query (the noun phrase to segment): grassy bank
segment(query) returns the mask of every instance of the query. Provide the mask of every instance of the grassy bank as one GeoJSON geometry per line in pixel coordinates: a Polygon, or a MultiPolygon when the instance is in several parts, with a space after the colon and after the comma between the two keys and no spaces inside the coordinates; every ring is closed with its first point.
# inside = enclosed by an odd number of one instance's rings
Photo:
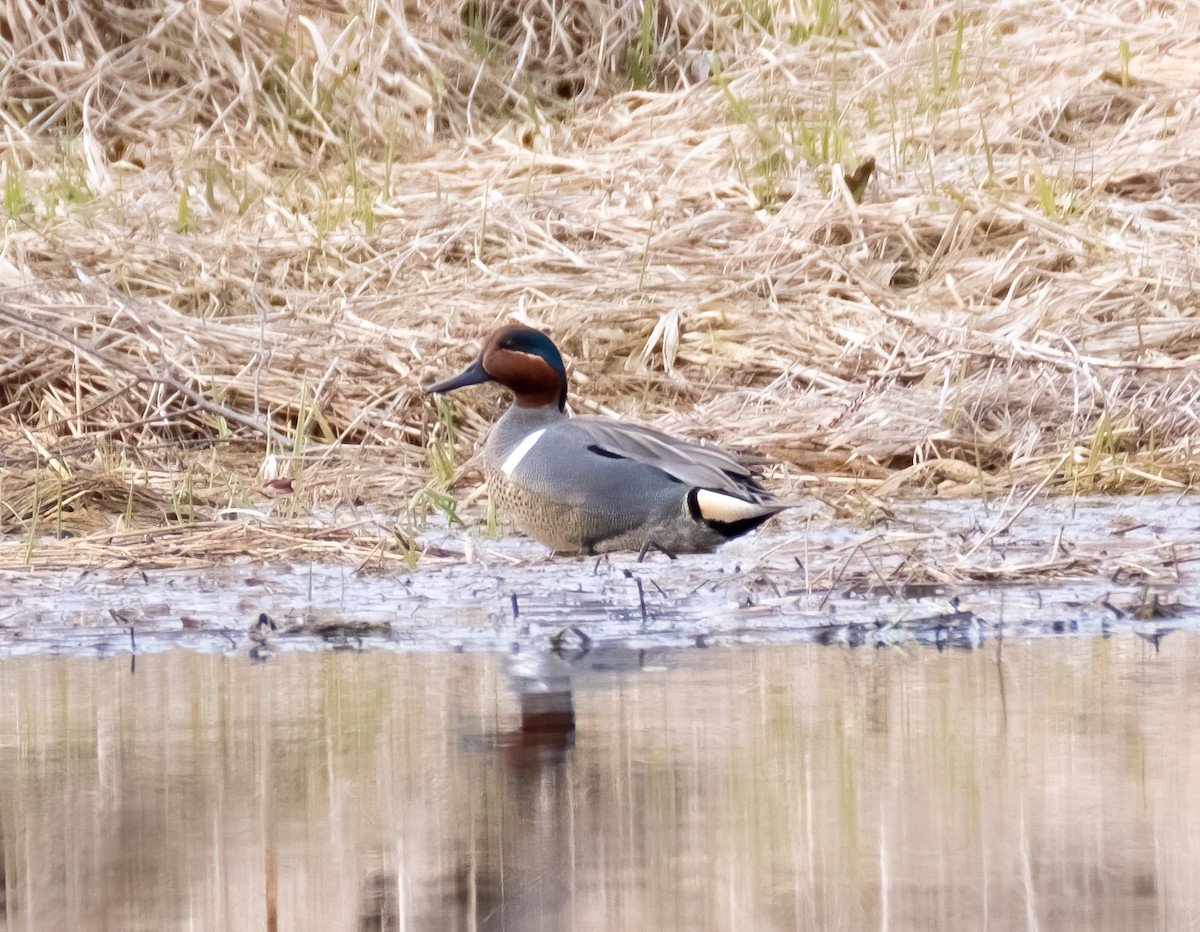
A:
{"type": "MultiPolygon", "coordinates": [[[[496,323],[514,319],[547,328],[572,359],[576,410],[607,410],[761,454],[782,464],[771,482],[786,495],[814,491],[833,504],[905,494],[992,494],[1018,486],[1076,493],[1187,489],[1200,477],[1200,232],[1200,45],[1186,28],[1190,3],[894,3],[781,0],[474,0],[469,3],[15,3],[0,14],[0,528],[4,562],[39,560],[47,536],[117,534],[266,511],[271,525],[327,535],[332,555],[378,512],[400,515],[402,531],[380,546],[364,529],[363,552],[415,559],[405,528],[432,510],[483,514],[463,501],[479,474],[468,458],[501,402],[485,390],[440,408],[420,394],[421,383],[462,366],[496,323]]],[[[239,529],[214,536],[213,560],[237,551],[239,529]]]]}

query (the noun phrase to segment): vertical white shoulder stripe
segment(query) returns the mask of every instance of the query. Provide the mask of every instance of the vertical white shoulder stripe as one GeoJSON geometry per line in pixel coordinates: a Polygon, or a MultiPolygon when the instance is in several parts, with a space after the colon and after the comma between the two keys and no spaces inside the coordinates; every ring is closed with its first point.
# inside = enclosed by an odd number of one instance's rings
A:
{"type": "Polygon", "coordinates": [[[545,427],[528,434],[510,453],[501,466],[501,472],[510,477],[514,470],[540,439],[545,431],[545,427]]]}

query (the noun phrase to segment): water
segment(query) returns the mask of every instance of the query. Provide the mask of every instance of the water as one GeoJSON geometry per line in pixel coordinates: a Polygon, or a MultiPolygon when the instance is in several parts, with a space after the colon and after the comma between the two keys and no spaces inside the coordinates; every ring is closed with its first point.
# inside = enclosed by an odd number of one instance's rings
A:
{"type": "Polygon", "coordinates": [[[1183,630],[1152,640],[1124,630],[1106,638],[1000,638],[974,650],[802,643],[713,648],[499,653],[283,652],[256,663],[245,656],[181,651],[97,658],[33,654],[0,660],[0,809],[5,929],[562,930],[982,929],[1105,930],[1200,928],[1200,637],[1183,630]]]}

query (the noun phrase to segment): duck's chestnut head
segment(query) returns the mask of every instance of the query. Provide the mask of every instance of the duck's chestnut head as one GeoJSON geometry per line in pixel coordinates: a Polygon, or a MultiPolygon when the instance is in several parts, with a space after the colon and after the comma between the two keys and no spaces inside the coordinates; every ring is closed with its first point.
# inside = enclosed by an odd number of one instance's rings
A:
{"type": "Polygon", "coordinates": [[[561,355],[551,339],[545,334],[532,328],[511,326],[493,332],[487,339],[479,356],[468,368],[458,375],[429,386],[426,392],[443,393],[467,386],[494,381],[513,391],[517,405],[523,407],[542,407],[555,404],[561,410],[565,410],[567,394],[567,375],[561,355]]]}

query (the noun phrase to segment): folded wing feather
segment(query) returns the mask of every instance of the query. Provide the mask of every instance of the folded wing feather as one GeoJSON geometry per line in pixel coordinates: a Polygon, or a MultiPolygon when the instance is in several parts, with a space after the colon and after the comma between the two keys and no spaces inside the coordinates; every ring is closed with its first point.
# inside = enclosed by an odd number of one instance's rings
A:
{"type": "Polygon", "coordinates": [[[751,470],[727,451],[684,441],[648,427],[614,421],[609,419],[584,416],[571,419],[587,431],[588,439],[607,454],[636,460],[659,468],[690,486],[724,491],[744,500],[767,503],[771,498],[760,485],[751,470]]]}

